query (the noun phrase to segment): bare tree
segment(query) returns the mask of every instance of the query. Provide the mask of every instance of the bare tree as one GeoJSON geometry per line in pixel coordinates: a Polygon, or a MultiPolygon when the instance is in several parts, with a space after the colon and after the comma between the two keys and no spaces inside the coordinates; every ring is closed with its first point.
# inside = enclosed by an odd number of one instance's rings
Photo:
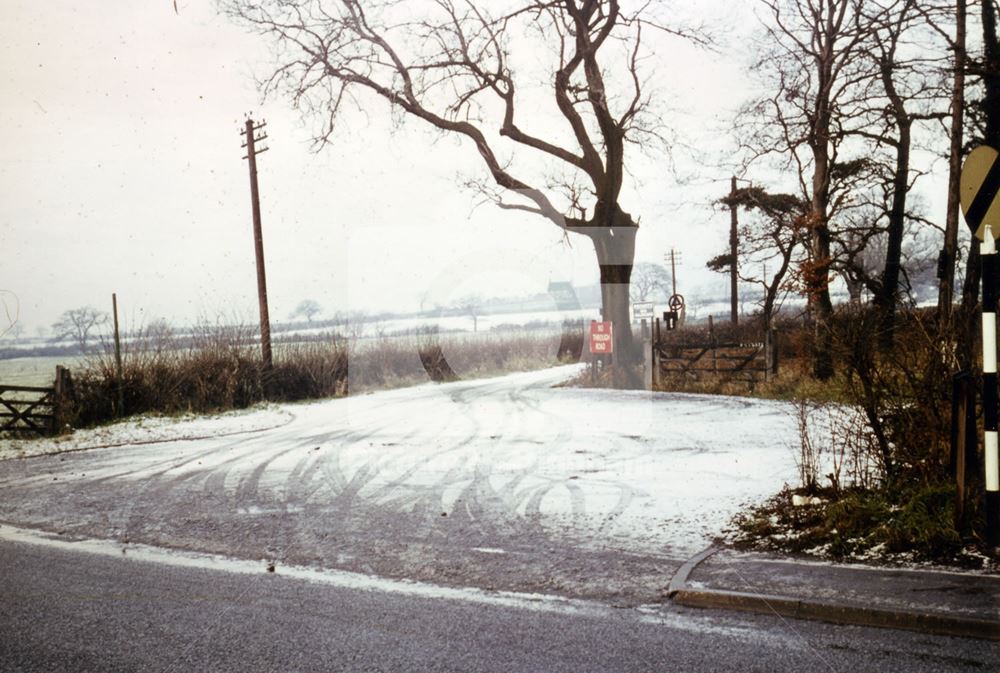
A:
{"type": "Polygon", "coordinates": [[[633,302],[643,302],[651,300],[659,293],[667,295],[671,286],[671,279],[669,273],[663,265],[646,262],[641,262],[634,265],[631,280],[630,297],[633,302]]]}
{"type": "Polygon", "coordinates": [[[17,295],[10,291],[0,289],[0,337],[6,336],[8,333],[12,333],[15,340],[18,339],[23,332],[23,326],[20,322],[20,304],[17,295]]]}
{"type": "MultiPolygon", "coordinates": [[[[733,205],[743,208],[751,215],[741,223],[738,253],[742,259],[738,267],[740,280],[760,286],[763,294],[761,308],[766,330],[771,325],[772,317],[789,289],[797,267],[804,261],[808,234],[807,223],[809,204],[800,197],[788,194],[772,194],[756,185],[737,190],[719,201],[728,208],[733,205]]],[[[706,265],[713,270],[728,273],[732,260],[728,253],[710,260],[706,265]]]]}
{"type": "Polygon", "coordinates": [[[92,307],[81,307],[65,311],[58,320],[52,326],[53,340],[69,339],[75,342],[81,351],[85,351],[90,338],[94,329],[108,322],[108,314],[92,307]]]}
{"type": "Polygon", "coordinates": [[[468,142],[477,152],[490,176],[490,183],[471,181],[503,208],[533,213],[567,232],[587,238],[593,246],[599,268],[605,319],[615,322],[615,352],[627,362],[638,359],[630,328],[628,298],[638,221],[620,205],[628,148],[663,140],[658,116],[649,113],[650,94],[643,90],[645,39],[651,31],[703,42],[702,34],[673,27],[661,17],[658,3],[640,3],[634,10],[616,0],[523,0],[496,4],[481,0],[432,0],[425,2],[342,0],[219,0],[228,16],[271,39],[279,66],[262,83],[265,94],[276,92],[289,95],[296,106],[323,122],[316,139],[320,146],[331,139],[337,121],[351,104],[369,111],[372,97],[390,104],[387,108],[468,142]],[[563,128],[546,138],[529,127],[544,128],[547,115],[563,128]],[[548,90],[548,99],[528,101],[539,83],[548,90]],[[537,166],[549,166],[546,177],[537,177],[537,166]],[[530,119],[521,108],[531,106],[530,119]],[[535,80],[532,71],[546,71],[535,80]]]}
{"type": "Polygon", "coordinates": [[[144,343],[146,349],[155,354],[161,354],[175,347],[176,346],[174,329],[166,319],[161,317],[151,321],[144,329],[140,330],[139,337],[144,343]]]}
{"type": "Polygon", "coordinates": [[[949,168],[948,197],[945,222],[944,242],[940,255],[939,286],[938,299],[939,319],[945,321],[951,316],[955,284],[955,276],[958,247],[959,197],[960,174],[963,155],[965,93],[967,0],[949,0],[945,7],[931,7],[922,12],[930,29],[935,31],[947,43],[952,55],[951,65],[948,71],[951,87],[949,103],[949,168]],[[944,26],[950,20],[954,25],[953,32],[949,32],[944,26]]]}
{"type": "Polygon", "coordinates": [[[744,109],[745,143],[754,158],[777,156],[782,163],[795,169],[803,196],[808,202],[809,259],[802,266],[806,293],[815,323],[814,374],[824,380],[833,374],[830,290],[832,241],[830,219],[846,202],[847,188],[837,194],[837,182],[847,185],[865,169],[862,158],[841,156],[853,125],[860,124],[863,111],[854,95],[857,82],[870,77],[871,66],[858,54],[870,33],[860,22],[862,0],[760,0],[768,17],[764,27],[767,49],[754,67],[768,93],[744,109]]]}
{"type": "Polygon", "coordinates": [[[865,3],[861,20],[871,33],[862,53],[874,66],[874,86],[864,91],[868,95],[867,112],[870,123],[854,132],[873,144],[873,154],[887,147],[890,155],[883,163],[883,198],[878,200],[885,223],[885,256],[881,274],[872,289],[880,316],[879,339],[882,349],[887,350],[893,346],[894,317],[905,272],[902,267],[904,238],[908,223],[919,223],[908,210],[908,196],[920,174],[911,167],[911,151],[919,123],[946,118],[949,94],[939,73],[942,63],[947,58],[947,43],[939,43],[939,35],[928,27],[917,0],[872,0],[865,3]]]}
{"type": "Polygon", "coordinates": [[[300,302],[290,315],[291,318],[304,317],[311,323],[314,316],[322,312],[322,309],[319,303],[314,300],[307,299],[300,302]]]}
{"type": "Polygon", "coordinates": [[[465,296],[455,302],[455,308],[472,318],[473,322],[474,332],[478,332],[478,319],[482,314],[482,308],[483,300],[481,296],[473,294],[465,296]]]}
{"type": "Polygon", "coordinates": [[[980,0],[983,52],[981,57],[970,60],[970,71],[976,76],[982,86],[982,97],[970,101],[969,107],[975,125],[974,142],[980,142],[995,147],[1000,147],[1000,37],[998,37],[998,15],[1000,15],[1000,3],[995,0],[980,0]]]}

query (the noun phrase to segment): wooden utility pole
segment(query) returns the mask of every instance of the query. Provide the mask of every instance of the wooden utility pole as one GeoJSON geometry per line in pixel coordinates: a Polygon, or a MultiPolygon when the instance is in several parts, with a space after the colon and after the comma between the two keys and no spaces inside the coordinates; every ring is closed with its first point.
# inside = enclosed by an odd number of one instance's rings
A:
{"type": "Polygon", "coordinates": [[[114,345],[116,369],[117,396],[118,406],[116,415],[120,417],[124,416],[123,368],[120,337],[118,310],[116,293],[112,293],[112,297],[114,328],[114,345]]]}
{"type": "Polygon", "coordinates": [[[676,268],[676,254],[675,250],[671,247],[669,255],[669,259],[671,267],[672,291],[672,296],[677,295],[676,268]]]}
{"type": "Polygon", "coordinates": [[[730,234],[730,241],[731,271],[730,275],[731,295],[731,322],[734,326],[738,324],[738,261],[737,257],[738,245],[737,231],[738,223],[737,207],[736,202],[737,179],[734,175],[731,179],[730,208],[731,213],[730,234]]]}
{"type": "Polygon", "coordinates": [[[255,143],[267,139],[266,133],[256,134],[264,129],[266,122],[256,123],[249,117],[241,134],[245,136],[245,141],[242,146],[247,149],[247,154],[243,158],[249,160],[249,168],[254,236],[260,319],[260,329],[262,356],[265,372],[272,369],[272,356],[263,246],[256,161],[256,155],[267,151],[267,147],[258,149],[255,143]]]}

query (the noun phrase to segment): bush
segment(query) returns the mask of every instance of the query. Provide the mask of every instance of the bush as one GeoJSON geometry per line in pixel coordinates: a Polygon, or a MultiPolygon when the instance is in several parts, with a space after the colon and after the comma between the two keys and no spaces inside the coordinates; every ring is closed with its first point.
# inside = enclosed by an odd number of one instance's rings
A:
{"type": "MultiPolygon", "coordinates": [[[[995,552],[981,545],[981,488],[974,468],[970,471],[963,521],[956,522],[957,494],[951,469],[951,379],[959,367],[961,332],[957,324],[940,323],[935,311],[899,311],[891,348],[881,347],[880,318],[873,308],[846,305],[837,312],[832,324],[835,359],[841,369],[836,377],[821,384],[827,390],[815,395],[805,369],[800,370],[801,381],[786,382],[785,390],[792,391],[800,433],[801,488],[759,506],[737,521],[741,544],[797,551],[822,548],[829,556],[847,558],[881,554],[944,562],[976,563],[983,557],[973,554],[963,557],[963,551],[977,546],[988,555],[995,552]],[[790,495],[821,493],[829,502],[817,507],[807,528],[801,525],[807,514],[790,504],[790,495]]],[[[795,340],[800,337],[786,333],[785,339],[795,340]]]]}
{"type": "Polygon", "coordinates": [[[953,557],[962,547],[961,537],[954,527],[955,503],[955,489],[949,485],[928,485],[913,492],[899,511],[895,512],[885,526],[883,537],[889,551],[898,552],[911,552],[919,558],[934,560],[953,557]]]}
{"type": "Polygon", "coordinates": [[[253,328],[242,326],[199,325],[190,336],[179,338],[161,326],[141,332],[124,345],[120,387],[113,352],[109,345],[89,358],[84,368],[74,372],[76,404],[73,426],[88,426],[139,413],[211,412],[246,407],[261,401],[292,401],[327,397],[428,381],[447,381],[469,376],[481,376],[554,365],[564,346],[583,343],[582,327],[562,333],[505,330],[502,334],[457,335],[441,337],[434,331],[410,336],[393,337],[380,333],[372,338],[345,339],[334,333],[295,343],[275,343],[272,371],[264,372],[253,328]]]}

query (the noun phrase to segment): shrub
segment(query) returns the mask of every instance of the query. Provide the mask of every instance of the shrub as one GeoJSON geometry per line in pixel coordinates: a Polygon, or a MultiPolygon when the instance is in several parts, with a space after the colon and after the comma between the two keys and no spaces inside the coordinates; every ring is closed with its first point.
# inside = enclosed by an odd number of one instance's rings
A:
{"type": "Polygon", "coordinates": [[[265,373],[252,327],[201,324],[189,336],[179,337],[160,327],[139,332],[124,345],[121,379],[119,383],[113,351],[109,344],[89,358],[84,368],[75,372],[76,409],[72,425],[85,426],[139,413],[211,412],[246,407],[263,400],[290,401],[328,397],[367,390],[418,383],[426,380],[443,381],[555,365],[562,344],[583,343],[582,328],[562,334],[539,330],[505,330],[502,334],[454,335],[439,336],[436,331],[393,337],[379,331],[375,337],[345,339],[336,333],[309,336],[308,340],[291,343],[287,339],[275,344],[272,370],[265,373]]]}
{"type": "Polygon", "coordinates": [[[905,503],[886,524],[883,535],[888,549],[897,552],[910,551],[919,558],[936,559],[952,557],[962,546],[961,537],[954,527],[955,489],[949,485],[928,485],[911,492],[905,503]]]}

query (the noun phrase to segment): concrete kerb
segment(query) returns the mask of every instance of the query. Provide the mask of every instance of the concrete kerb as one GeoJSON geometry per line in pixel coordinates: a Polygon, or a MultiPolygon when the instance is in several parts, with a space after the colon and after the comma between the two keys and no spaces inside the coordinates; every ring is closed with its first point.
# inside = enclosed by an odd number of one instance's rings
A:
{"type": "Polygon", "coordinates": [[[805,600],[789,596],[771,595],[716,589],[688,588],[687,579],[698,565],[721,549],[717,547],[710,547],[691,558],[680,567],[668,585],[667,596],[674,603],[690,607],[724,609],[841,624],[913,631],[929,634],[973,638],[1000,641],[1000,621],[954,616],[929,612],[883,609],[813,600],[805,600]]]}

